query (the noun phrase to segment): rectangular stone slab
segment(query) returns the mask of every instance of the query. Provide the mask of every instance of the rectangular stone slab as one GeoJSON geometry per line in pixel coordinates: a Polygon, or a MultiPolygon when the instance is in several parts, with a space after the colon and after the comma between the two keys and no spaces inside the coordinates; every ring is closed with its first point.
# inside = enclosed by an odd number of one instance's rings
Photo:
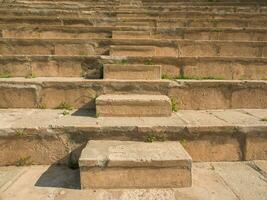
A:
{"type": "Polygon", "coordinates": [[[102,95],[96,98],[96,112],[98,117],[110,117],[114,116],[129,117],[141,117],[139,116],[148,117],[164,117],[171,116],[172,112],[170,98],[164,95],[147,95],[129,94],[115,95],[109,94],[107,95],[102,95]]]}
{"type": "Polygon", "coordinates": [[[97,188],[155,188],[178,187],[187,187],[191,186],[191,169],[192,159],[179,142],[155,142],[151,143],[127,141],[95,140],[90,140],[82,152],[79,161],[81,181],[81,185],[82,189],[97,188]]]}
{"type": "Polygon", "coordinates": [[[134,64],[107,64],[109,65],[104,65],[104,79],[116,79],[135,80],[140,80],[138,79],[145,80],[157,80],[161,79],[161,66],[159,65],[144,65],[138,64],[140,65],[134,64]]]}
{"type": "Polygon", "coordinates": [[[155,56],[156,51],[154,46],[139,46],[121,45],[111,45],[110,48],[110,55],[113,56],[139,56],[143,57],[150,56],[155,56]]]}
{"type": "Polygon", "coordinates": [[[138,39],[136,38],[141,39],[150,39],[151,35],[151,32],[149,31],[112,31],[112,38],[115,39],[138,39]]]}

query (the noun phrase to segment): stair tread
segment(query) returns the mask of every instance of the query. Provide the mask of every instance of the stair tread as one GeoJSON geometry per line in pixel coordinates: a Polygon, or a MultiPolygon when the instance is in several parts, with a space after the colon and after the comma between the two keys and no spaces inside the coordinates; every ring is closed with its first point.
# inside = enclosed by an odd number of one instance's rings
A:
{"type": "Polygon", "coordinates": [[[106,140],[96,141],[89,141],[83,150],[80,157],[79,162],[81,174],[81,185],[82,189],[93,188],[119,188],[124,187],[129,188],[142,187],[146,188],[169,187],[186,187],[191,186],[192,180],[191,169],[192,159],[179,142],[160,142],[151,143],[127,141],[114,141],[106,140]],[[113,175],[115,168],[116,176],[113,175]],[[100,169],[102,170],[96,170],[96,168],[100,169]]]}
{"type": "Polygon", "coordinates": [[[165,101],[170,102],[170,98],[169,100],[168,96],[162,95],[154,95],[136,94],[123,94],[119,95],[113,94],[104,94],[106,95],[101,95],[96,99],[97,103],[102,103],[104,104],[108,102],[139,102],[137,101],[143,102],[160,101],[165,101]]]}
{"type": "Polygon", "coordinates": [[[192,159],[179,142],[157,142],[151,143],[128,141],[119,141],[103,140],[99,141],[95,140],[91,140],[83,150],[81,156],[79,160],[79,165],[82,167],[104,167],[100,164],[104,164],[106,159],[110,159],[105,167],[170,167],[190,167],[190,163],[192,159]]]}
{"type": "MultiPolygon", "coordinates": [[[[37,130],[41,127],[48,130],[52,128],[64,129],[76,127],[77,129],[105,131],[103,128],[112,129],[116,127],[126,131],[130,128],[138,127],[139,132],[148,128],[162,127],[161,131],[166,133],[167,136],[172,133],[166,130],[171,130],[175,127],[177,131],[186,127],[190,130],[198,129],[200,134],[205,134],[205,131],[210,130],[214,131],[213,134],[227,134],[236,128],[241,129],[245,127],[252,130],[256,130],[261,128],[266,131],[267,127],[267,122],[261,120],[267,117],[267,109],[230,109],[208,110],[180,110],[172,115],[171,117],[127,117],[123,118],[119,117],[97,118],[95,117],[95,113],[84,109],[79,110],[75,109],[71,110],[68,115],[63,116],[63,110],[57,109],[0,109],[0,119],[1,117],[0,132],[0,136],[8,135],[12,135],[11,128],[37,130]],[[226,130],[223,132],[219,132],[219,130],[226,130]],[[8,132],[9,133],[5,133],[4,129],[8,132]]],[[[42,134],[42,132],[30,132],[24,134],[42,134]]],[[[256,134],[256,132],[251,132],[251,134],[256,134]]],[[[112,135],[111,132],[106,134],[112,135]]]]}

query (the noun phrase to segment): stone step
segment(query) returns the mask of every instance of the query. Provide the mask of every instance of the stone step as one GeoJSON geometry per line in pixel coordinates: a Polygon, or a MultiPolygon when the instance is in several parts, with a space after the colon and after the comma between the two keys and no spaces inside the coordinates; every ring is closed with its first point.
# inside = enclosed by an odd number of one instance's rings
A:
{"type": "Polygon", "coordinates": [[[150,38],[153,39],[178,39],[201,40],[212,40],[235,41],[267,41],[267,29],[260,29],[250,28],[246,29],[242,28],[190,28],[186,27],[180,28],[170,28],[166,27],[161,28],[141,27],[136,26],[134,27],[119,27],[115,26],[111,27],[75,27],[75,29],[71,26],[43,26],[39,27],[35,25],[34,26],[2,27],[1,26],[0,30],[2,34],[2,38],[16,38],[49,39],[107,39],[112,37],[112,31],[148,31],[151,33],[150,38]]]}
{"type": "Polygon", "coordinates": [[[122,58],[99,56],[0,56],[0,77],[27,77],[32,74],[36,77],[78,77],[82,76],[91,79],[97,79],[102,78],[102,64],[121,64],[142,65],[146,64],[159,65],[161,66],[162,76],[166,79],[193,79],[202,80],[206,79],[251,80],[266,80],[267,74],[267,58],[221,57],[170,57],[132,57],[122,58]]]}
{"type": "Polygon", "coordinates": [[[60,164],[77,163],[80,153],[85,143],[89,140],[109,140],[113,139],[117,140],[144,141],[150,142],[165,141],[179,141],[190,155],[194,161],[210,162],[221,161],[260,160],[267,160],[267,124],[263,119],[267,117],[267,109],[211,110],[180,110],[176,113],[173,113],[171,117],[133,117],[129,118],[123,117],[96,118],[94,113],[90,113],[87,109],[83,110],[74,110],[70,111],[45,109],[0,109],[0,142],[1,146],[0,157],[0,166],[13,165],[24,159],[34,165],[60,164]]]}
{"type": "Polygon", "coordinates": [[[109,5],[98,4],[90,5],[77,5],[55,4],[35,4],[31,3],[25,4],[10,4],[6,3],[2,4],[2,8],[25,9],[50,9],[73,10],[77,11],[102,10],[104,11],[109,10],[117,11],[128,10],[137,10],[135,9],[146,11],[156,11],[154,10],[163,11],[194,11],[226,13],[245,13],[243,12],[250,13],[267,13],[267,6],[258,6],[254,5],[248,6],[219,6],[215,5],[211,6],[199,6],[189,5],[171,6],[167,4],[161,5],[120,5],[121,6],[109,4],[109,5]]]}
{"type": "Polygon", "coordinates": [[[149,31],[112,31],[112,38],[115,39],[150,39],[151,37],[151,32],[149,31]]]}
{"type": "Polygon", "coordinates": [[[3,9],[3,7],[0,11],[0,15],[19,16],[25,16],[29,15],[40,16],[45,16],[68,17],[96,17],[94,16],[103,17],[116,17],[114,16],[121,17],[143,17],[141,18],[148,17],[171,18],[193,18],[191,17],[198,18],[213,18],[226,19],[233,18],[238,19],[242,18],[253,19],[267,19],[267,13],[241,13],[237,14],[233,13],[218,13],[204,12],[190,11],[186,12],[180,11],[169,11],[164,12],[154,11],[146,11],[142,12],[142,11],[138,12],[138,10],[134,12],[124,11],[76,11],[72,10],[50,9],[15,9],[9,8],[3,9]]]}
{"type": "Polygon", "coordinates": [[[192,159],[179,142],[161,142],[147,143],[143,142],[121,141],[101,140],[103,141],[90,140],[82,151],[79,161],[81,186],[82,189],[111,188],[171,188],[190,187],[192,183],[192,174],[191,169],[192,163],[192,159]]]}
{"type": "Polygon", "coordinates": [[[110,55],[113,56],[144,56],[142,57],[149,56],[155,56],[156,54],[156,50],[154,46],[135,46],[125,45],[121,46],[117,45],[111,45],[110,48],[110,55]]]}
{"type": "Polygon", "coordinates": [[[96,98],[96,115],[99,117],[116,117],[114,116],[123,117],[164,117],[171,116],[172,110],[171,105],[171,101],[168,96],[161,95],[127,94],[115,95],[117,94],[105,94],[107,95],[102,95],[96,98]]]}
{"type": "Polygon", "coordinates": [[[36,108],[40,107],[51,108],[58,108],[63,103],[68,105],[73,108],[87,108],[91,110],[95,110],[95,98],[99,95],[106,93],[111,94],[129,94],[162,95],[167,95],[172,98],[177,108],[184,109],[212,109],[247,108],[267,108],[267,81],[253,81],[207,80],[131,80],[89,80],[81,78],[45,78],[39,77],[37,78],[0,78],[0,108],[36,108]]]}
{"type": "Polygon", "coordinates": [[[183,40],[143,39],[92,39],[89,41],[82,39],[64,39],[60,40],[56,39],[0,39],[0,47],[2,55],[65,55],[70,56],[103,55],[107,55],[109,49],[109,55],[114,56],[139,56],[146,57],[151,56],[153,57],[158,56],[181,57],[239,57],[262,58],[267,57],[267,42],[254,42],[244,41],[240,42],[220,41],[205,41],[183,40]]]}
{"type": "Polygon", "coordinates": [[[119,27],[127,27],[131,26],[138,27],[151,27],[151,24],[148,22],[137,20],[131,20],[128,22],[129,21],[116,22],[116,26],[119,27]]]}
{"type": "MultiPolygon", "coordinates": [[[[265,1],[263,0],[252,1],[247,0],[243,1],[226,1],[228,0],[220,1],[218,0],[215,2],[205,0],[201,1],[189,0],[191,1],[177,1],[177,0],[161,2],[163,1],[152,1],[148,0],[146,1],[142,0],[143,5],[157,5],[161,6],[172,5],[186,5],[190,6],[194,5],[203,6],[216,6],[220,5],[231,6],[260,6],[267,5],[265,1]]],[[[25,1],[16,1],[16,3],[25,4],[43,4],[45,3],[49,5],[59,4],[76,5],[85,5],[92,6],[93,3],[100,5],[112,4],[119,5],[119,2],[113,1],[97,1],[97,2],[94,0],[90,1],[80,0],[76,1],[70,0],[59,0],[55,1],[51,0],[39,1],[40,0],[27,1],[23,0],[25,1]]],[[[10,3],[10,5],[13,1],[11,0],[7,0],[3,3],[10,3]]]]}
{"type": "Polygon", "coordinates": [[[1,26],[6,25],[11,26],[12,24],[21,26],[21,24],[28,25],[48,26],[48,25],[73,26],[116,26],[147,26],[154,27],[152,26],[173,28],[176,27],[216,27],[220,28],[224,27],[241,28],[245,27],[248,28],[261,28],[267,26],[267,20],[261,19],[263,20],[235,19],[213,19],[205,18],[201,19],[187,18],[171,18],[167,19],[151,18],[107,18],[84,18],[78,17],[69,18],[61,17],[60,19],[52,17],[22,16],[15,17],[11,16],[0,16],[0,22],[1,26]]]}
{"type": "Polygon", "coordinates": [[[135,80],[139,79],[144,80],[156,80],[161,79],[161,66],[159,65],[145,65],[121,64],[107,64],[105,65],[104,66],[104,79],[114,79],[135,80]]]}

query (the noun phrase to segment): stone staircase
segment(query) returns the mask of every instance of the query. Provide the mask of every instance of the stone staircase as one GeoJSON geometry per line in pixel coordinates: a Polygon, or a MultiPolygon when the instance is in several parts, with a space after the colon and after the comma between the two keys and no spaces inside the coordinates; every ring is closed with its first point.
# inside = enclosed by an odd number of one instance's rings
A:
{"type": "MultiPolygon", "coordinates": [[[[179,164],[175,167],[191,171],[191,156],[193,161],[230,161],[260,159],[267,159],[267,28],[267,3],[263,0],[252,1],[208,0],[111,0],[56,0],[6,0],[1,3],[0,12],[0,116],[0,165],[31,164],[50,164],[55,163],[77,165],[82,148],[92,150],[90,143],[85,147],[87,141],[98,139],[108,140],[104,148],[109,148],[111,140],[121,140],[116,145],[120,146],[122,140],[135,140],[144,150],[144,154],[138,159],[134,156],[141,153],[121,150],[117,159],[125,159],[126,154],[131,162],[126,167],[133,167],[137,164],[147,169],[137,172],[123,171],[118,179],[113,179],[109,168],[106,175],[98,175],[99,185],[93,186],[107,188],[103,181],[103,177],[115,183],[114,187],[138,187],[191,186],[191,175],[183,182],[169,184],[171,180],[169,175],[161,184],[155,185],[138,178],[149,168],[158,168],[152,163],[155,148],[139,141],[157,142],[161,140],[162,149],[168,149],[167,153],[174,153],[165,146],[171,145],[166,140],[180,141],[182,151],[187,150],[190,156],[174,156],[170,158],[179,164]],[[132,177],[133,182],[119,185],[126,176],[132,177]],[[187,165],[180,165],[180,160],[186,160],[187,165]]],[[[100,165],[86,165],[89,154],[82,154],[83,160],[79,163],[88,171],[100,165]]],[[[152,169],[151,176],[155,176],[154,182],[161,179],[162,175],[156,176],[152,169]]],[[[163,166],[168,166],[168,161],[160,157],[163,166]]],[[[93,157],[94,162],[103,162],[96,157],[93,157]]],[[[106,158],[113,154],[105,151],[106,158]]],[[[179,178],[180,171],[172,175],[179,178]]],[[[125,162],[119,160],[120,165],[125,162]]],[[[85,188],[90,185],[85,183],[85,188]]]]}

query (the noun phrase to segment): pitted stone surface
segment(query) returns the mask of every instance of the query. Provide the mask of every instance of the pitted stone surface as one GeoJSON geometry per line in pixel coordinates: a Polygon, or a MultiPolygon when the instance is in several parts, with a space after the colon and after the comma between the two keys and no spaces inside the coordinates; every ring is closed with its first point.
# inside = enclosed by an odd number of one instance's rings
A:
{"type": "Polygon", "coordinates": [[[186,167],[190,166],[191,159],[187,152],[184,149],[179,142],[159,142],[147,143],[141,142],[119,141],[89,141],[87,145],[84,149],[81,155],[80,160],[80,166],[93,167],[97,166],[102,167],[106,161],[106,165],[103,166],[106,167],[168,167],[174,166],[179,167],[186,167]]]}
{"type": "Polygon", "coordinates": [[[191,172],[192,159],[179,142],[155,142],[151,143],[128,141],[123,141],[97,140],[99,141],[90,140],[82,151],[79,161],[81,182],[81,189],[102,188],[150,188],[187,187],[191,186],[192,181],[191,172]]]}

